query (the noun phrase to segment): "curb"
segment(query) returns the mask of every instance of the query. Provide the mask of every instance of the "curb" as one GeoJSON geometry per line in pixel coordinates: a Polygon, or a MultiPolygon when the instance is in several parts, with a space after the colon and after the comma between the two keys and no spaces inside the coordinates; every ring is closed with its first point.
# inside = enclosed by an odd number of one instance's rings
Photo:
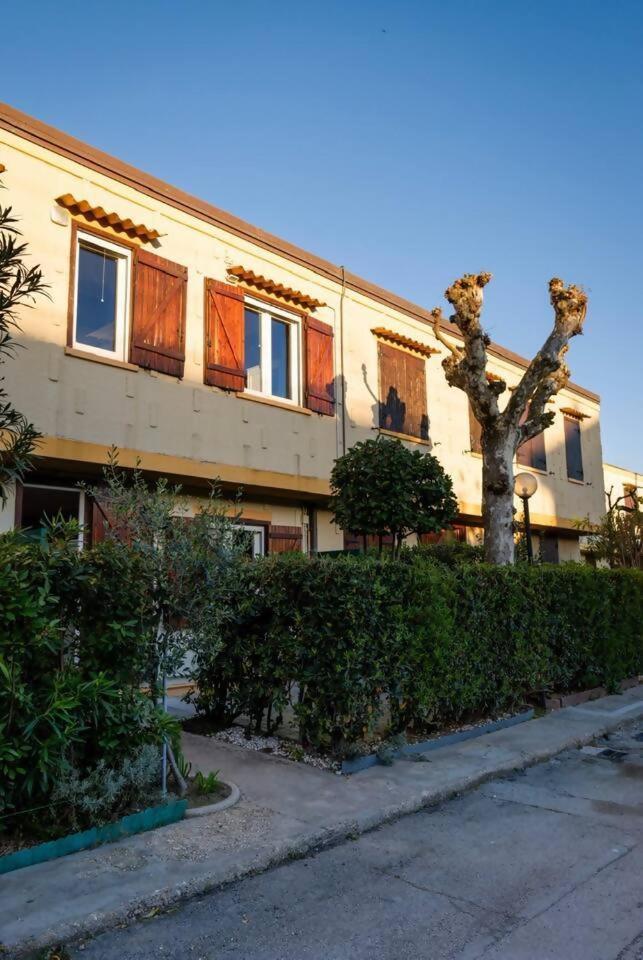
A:
{"type": "Polygon", "coordinates": [[[295,842],[283,842],[272,850],[263,852],[252,865],[230,873],[224,880],[217,876],[201,877],[191,882],[185,882],[139,899],[134,906],[129,905],[107,913],[92,913],[83,922],[62,924],[56,931],[5,949],[4,957],[29,958],[32,952],[63,942],[70,947],[115,927],[129,924],[152,911],[163,911],[188,900],[224,889],[241,880],[267,871],[288,861],[302,858],[331,848],[403,817],[440,804],[462,794],[476,789],[486,782],[547,761],[567,750],[581,747],[628,722],[638,719],[643,715],[643,701],[638,712],[627,717],[602,718],[591,732],[573,734],[561,740],[556,746],[532,751],[517,765],[515,760],[496,763],[493,768],[474,774],[463,775],[461,779],[442,789],[427,790],[415,796],[368,814],[316,830],[295,842]]]}
{"type": "Polygon", "coordinates": [[[195,818],[213,814],[227,809],[237,803],[241,796],[240,791],[237,785],[231,782],[221,781],[230,788],[230,794],[225,798],[215,803],[198,807],[188,808],[185,813],[185,819],[195,818]]]}
{"type": "MultiPolygon", "coordinates": [[[[479,726],[438,737],[405,745],[393,753],[394,759],[402,759],[406,757],[430,752],[460,743],[525,722],[534,718],[535,709],[528,709],[517,714],[498,720],[491,720],[479,726]]],[[[341,771],[342,775],[352,775],[376,765],[387,765],[380,759],[379,755],[375,753],[342,762],[341,771]]]]}

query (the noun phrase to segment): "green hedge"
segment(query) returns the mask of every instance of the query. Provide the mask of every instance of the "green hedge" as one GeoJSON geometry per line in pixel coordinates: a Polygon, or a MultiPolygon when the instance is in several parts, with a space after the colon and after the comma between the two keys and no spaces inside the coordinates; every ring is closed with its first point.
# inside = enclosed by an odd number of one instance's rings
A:
{"type": "Polygon", "coordinates": [[[0,816],[0,831],[7,826],[7,816],[47,804],[55,788],[71,776],[82,776],[92,771],[101,761],[116,767],[147,743],[159,743],[165,733],[174,733],[175,723],[163,715],[139,689],[146,665],[141,662],[140,621],[141,594],[137,587],[136,556],[107,542],[80,553],[75,543],[53,538],[38,544],[15,535],[0,536],[0,816]]]}
{"type": "Polygon", "coordinates": [[[368,557],[310,558],[288,554],[257,561],[244,569],[219,643],[195,651],[194,676],[199,688],[193,699],[199,712],[224,725],[245,714],[258,730],[276,724],[284,707],[290,703],[298,720],[302,742],[336,750],[344,749],[370,733],[389,705],[391,731],[428,730],[437,725],[512,708],[537,691],[578,689],[602,683],[613,689],[621,679],[638,673],[642,668],[643,574],[637,571],[596,570],[582,565],[494,567],[479,563],[447,564],[428,559],[424,551],[408,551],[399,563],[368,557]]]}

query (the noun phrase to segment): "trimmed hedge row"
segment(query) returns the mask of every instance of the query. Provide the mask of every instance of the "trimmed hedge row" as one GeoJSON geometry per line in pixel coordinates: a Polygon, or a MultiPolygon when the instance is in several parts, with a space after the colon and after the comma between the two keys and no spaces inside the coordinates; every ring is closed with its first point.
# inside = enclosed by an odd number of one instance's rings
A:
{"type": "Polygon", "coordinates": [[[643,642],[643,573],[629,570],[597,570],[581,565],[495,567],[473,562],[450,567],[428,560],[421,552],[408,551],[399,563],[368,557],[308,558],[294,554],[262,559],[243,567],[220,641],[196,650],[193,669],[198,691],[193,697],[198,711],[224,726],[243,714],[250,717],[256,729],[274,727],[286,705],[291,705],[298,722],[302,742],[341,751],[370,733],[389,707],[392,734],[411,727],[422,732],[447,722],[512,708],[536,691],[580,689],[602,683],[614,690],[618,681],[641,671],[643,642]]]}

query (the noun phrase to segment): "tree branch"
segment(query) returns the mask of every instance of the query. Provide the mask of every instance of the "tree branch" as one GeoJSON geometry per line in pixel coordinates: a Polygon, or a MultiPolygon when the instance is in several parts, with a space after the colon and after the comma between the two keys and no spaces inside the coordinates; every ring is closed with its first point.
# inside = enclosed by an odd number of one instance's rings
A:
{"type": "Polygon", "coordinates": [[[438,327],[443,317],[440,310],[431,311],[434,321],[434,332],[439,341],[448,347],[451,355],[441,362],[449,385],[459,387],[467,394],[475,415],[479,421],[494,419],[498,416],[497,396],[507,387],[503,381],[488,381],[486,371],[487,354],[486,349],[490,341],[480,322],[483,300],[483,289],[492,277],[489,273],[468,274],[457,280],[446,290],[445,296],[456,312],[449,318],[459,330],[463,338],[463,349],[448,342],[438,327]]]}
{"type": "Polygon", "coordinates": [[[549,282],[550,299],[555,315],[553,328],[542,347],[531,362],[513,393],[502,416],[508,425],[517,425],[530,401],[530,415],[520,432],[519,443],[535,435],[551,423],[554,414],[545,411],[545,404],[568,383],[570,372],[565,360],[571,337],[581,334],[587,311],[587,296],[576,284],[565,287],[562,280],[554,278],[549,282]]]}

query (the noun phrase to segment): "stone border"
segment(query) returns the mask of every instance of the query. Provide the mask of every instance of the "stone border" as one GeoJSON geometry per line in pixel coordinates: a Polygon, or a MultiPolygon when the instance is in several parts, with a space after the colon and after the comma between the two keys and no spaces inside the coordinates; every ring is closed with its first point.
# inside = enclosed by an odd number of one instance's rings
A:
{"type": "MultiPolygon", "coordinates": [[[[460,731],[440,737],[405,745],[393,754],[395,758],[401,758],[405,756],[422,754],[471,739],[533,719],[535,710],[531,708],[516,715],[496,721],[490,721],[483,725],[460,731]]],[[[342,761],[341,774],[355,774],[378,764],[384,765],[376,753],[351,760],[342,761]]]]}
{"type": "Polygon", "coordinates": [[[23,868],[46,862],[74,853],[118,840],[139,833],[177,822],[185,816],[187,804],[186,800],[179,799],[162,805],[147,808],[100,827],[95,827],[21,850],[0,857],[0,874],[4,874],[23,868]]]}
{"type": "Polygon", "coordinates": [[[231,782],[221,781],[230,788],[230,794],[223,799],[215,803],[198,807],[188,808],[185,813],[185,819],[200,817],[216,813],[227,809],[235,804],[239,801],[241,795],[238,786],[231,782]]]}
{"type": "MultiPolygon", "coordinates": [[[[544,705],[547,712],[573,706],[577,706],[592,701],[602,698],[608,695],[608,690],[604,687],[596,687],[587,690],[565,694],[554,693],[551,697],[545,697],[544,705]]],[[[638,677],[631,677],[620,681],[618,686],[619,692],[624,692],[638,685],[640,681],[638,677]]]]}

